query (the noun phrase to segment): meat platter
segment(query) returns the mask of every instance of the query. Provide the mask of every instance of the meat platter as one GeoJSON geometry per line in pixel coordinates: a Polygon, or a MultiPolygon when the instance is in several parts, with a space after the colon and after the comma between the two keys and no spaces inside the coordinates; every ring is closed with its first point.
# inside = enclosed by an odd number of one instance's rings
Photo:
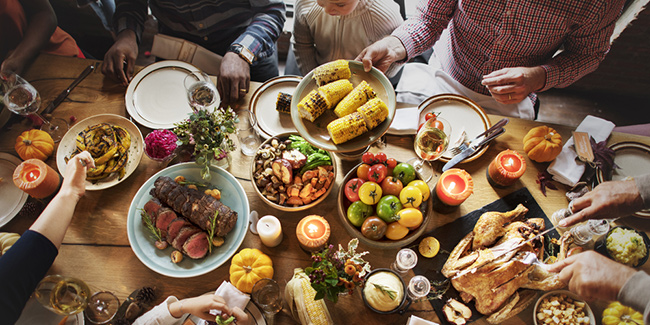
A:
{"type": "Polygon", "coordinates": [[[201,166],[191,162],[171,166],[155,174],[142,185],[132,200],[129,210],[127,222],[127,233],[130,244],[134,252],[140,261],[155,272],[171,277],[182,278],[192,277],[204,274],[215,269],[224,263],[236,252],[243,241],[249,221],[250,206],[244,190],[237,180],[225,170],[215,167],[210,167],[212,177],[210,181],[202,181],[200,176],[201,166]],[[197,259],[185,258],[178,263],[173,263],[170,258],[171,249],[167,248],[162,250],[155,247],[151,232],[142,221],[141,213],[145,205],[154,198],[152,193],[156,182],[167,177],[173,179],[180,174],[187,179],[199,182],[209,183],[209,188],[217,188],[221,193],[220,203],[232,210],[237,215],[235,224],[231,231],[224,237],[224,244],[218,247],[213,247],[211,252],[206,257],[197,259]]]}

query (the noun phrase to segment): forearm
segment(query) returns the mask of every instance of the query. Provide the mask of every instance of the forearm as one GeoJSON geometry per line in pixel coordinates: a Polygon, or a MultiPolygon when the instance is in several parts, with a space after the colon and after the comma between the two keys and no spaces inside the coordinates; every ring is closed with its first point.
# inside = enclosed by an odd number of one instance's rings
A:
{"type": "Polygon", "coordinates": [[[272,55],[275,49],[275,43],[279,37],[284,25],[285,19],[285,4],[280,0],[270,0],[262,6],[252,8],[252,10],[259,13],[253,19],[251,23],[246,29],[233,43],[239,44],[245,47],[253,53],[258,60],[266,58],[272,55]]]}
{"type": "Polygon", "coordinates": [[[420,1],[417,8],[419,13],[414,17],[409,19],[391,34],[398,38],[406,49],[407,59],[414,57],[431,48],[438,39],[442,31],[446,28],[456,9],[458,0],[428,0],[426,1],[420,1]]]}
{"type": "Polygon", "coordinates": [[[126,29],[132,30],[135,33],[137,42],[140,42],[144,28],[144,24],[147,18],[148,8],[148,0],[116,0],[116,9],[113,16],[114,24],[114,29],[117,35],[126,29]]]}
{"type": "Polygon", "coordinates": [[[303,75],[305,75],[318,65],[316,58],[317,53],[314,40],[311,34],[308,24],[304,21],[303,17],[295,16],[292,40],[292,45],[294,52],[297,65],[303,75]]]}
{"type": "Polygon", "coordinates": [[[23,67],[37,56],[43,48],[49,44],[49,40],[56,28],[57,23],[54,15],[45,11],[39,11],[29,18],[28,26],[25,31],[23,39],[8,58],[20,62],[20,66],[23,67]]]}
{"type": "Polygon", "coordinates": [[[63,188],[52,200],[30,228],[30,230],[40,233],[52,242],[57,249],[61,246],[64,236],[73,216],[76,205],[79,199],[79,196],[66,190],[67,189],[63,188]]]}
{"type": "Polygon", "coordinates": [[[643,202],[643,207],[646,209],[650,208],[650,174],[646,174],[648,175],[639,176],[634,178],[638,190],[643,202]]]}
{"type": "Polygon", "coordinates": [[[619,292],[617,299],[624,305],[629,306],[644,314],[644,322],[646,323],[650,322],[650,276],[643,271],[639,271],[629,278],[619,292]]]}
{"type": "Polygon", "coordinates": [[[545,91],[551,88],[562,88],[570,85],[584,76],[596,70],[605,55],[605,53],[598,55],[586,55],[575,53],[563,53],[550,60],[548,63],[541,66],[545,71],[546,76],[544,86],[540,91],[545,91]]]}

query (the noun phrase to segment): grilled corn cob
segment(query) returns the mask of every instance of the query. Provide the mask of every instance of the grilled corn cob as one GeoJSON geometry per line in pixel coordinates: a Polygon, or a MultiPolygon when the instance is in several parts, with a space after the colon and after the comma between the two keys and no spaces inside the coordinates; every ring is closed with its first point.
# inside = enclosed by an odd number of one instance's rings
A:
{"type": "Polygon", "coordinates": [[[345,79],[341,79],[327,84],[318,88],[318,90],[323,98],[327,104],[328,109],[331,109],[349,93],[353,90],[353,85],[349,80],[345,79]]]}
{"type": "Polygon", "coordinates": [[[312,122],[322,114],[328,108],[325,100],[318,90],[319,89],[314,89],[306,96],[301,100],[297,106],[301,117],[307,119],[312,122]]]}
{"type": "Polygon", "coordinates": [[[313,78],[316,82],[318,86],[322,86],[330,82],[335,81],[341,79],[347,79],[351,77],[351,72],[349,68],[348,60],[337,60],[335,61],[329,62],[317,67],[313,71],[313,78]]]}
{"type": "Polygon", "coordinates": [[[286,93],[280,92],[279,91],[276,103],[276,110],[281,113],[291,114],[290,113],[290,109],[291,105],[292,95],[286,93]]]}
{"type": "Polygon", "coordinates": [[[343,143],[356,137],[368,131],[363,116],[358,112],[353,112],[353,113],[337,119],[331,122],[327,125],[327,129],[333,142],[337,144],[343,143]]]}
{"type": "Polygon", "coordinates": [[[337,116],[340,117],[347,115],[355,111],[369,100],[376,97],[376,93],[374,91],[365,80],[364,80],[341,100],[336,107],[334,111],[337,116]]]}
{"type": "Polygon", "coordinates": [[[363,118],[368,128],[372,129],[381,123],[387,118],[388,114],[388,109],[386,105],[381,99],[377,97],[368,101],[368,102],[357,109],[357,110],[363,118]]]}

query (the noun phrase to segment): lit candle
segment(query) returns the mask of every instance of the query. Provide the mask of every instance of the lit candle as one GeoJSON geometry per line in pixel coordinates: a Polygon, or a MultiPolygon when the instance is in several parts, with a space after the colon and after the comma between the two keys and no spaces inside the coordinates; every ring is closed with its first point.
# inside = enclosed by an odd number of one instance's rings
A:
{"type": "Polygon", "coordinates": [[[280,221],[276,217],[269,215],[263,217],[258,221],[257,226],[257,231],[262,242],[265,246],[270,247],[274,247],[279,245],[283,238],[282,229],[280,221]]]}
{"type": "Polygon", "coordinates": [[[497,156],[490,164],[487,171],[488,179],[491,184],[498,186],[507,186],[511,185],[523,175],[526,169],[526,161],[520,154],[512,150],[505,150],[498,154],[497,156]]]}
{"type": "Polygon", "coordinates": [[[38,199],[46,198],[54,194],[58,191],[61,182],[60,175],[51,167],[38,159],[28,159],[20,164],[15,170],[13,176],[14,184],[22,190],[31,196],[38,199]]]}
{"type": "Polygon", "coordinates": [[[438,199],[447,206],[457,206],[464,202],[473,192],[473,181],[470,175],[464,170],[456,168],[452,168],[444,172],[440,177],[435,187],[435,192],[438,199]]]}
{"type": "Polygon", "coordinates": [[[296,235],[301,246],[304,249],[311,252],[318,251],[324,248],[329,239],[331,231],[329,223],[323,217],[316,215],[309,215],[302,219],[298,224],[296,228],[296,235]]]}

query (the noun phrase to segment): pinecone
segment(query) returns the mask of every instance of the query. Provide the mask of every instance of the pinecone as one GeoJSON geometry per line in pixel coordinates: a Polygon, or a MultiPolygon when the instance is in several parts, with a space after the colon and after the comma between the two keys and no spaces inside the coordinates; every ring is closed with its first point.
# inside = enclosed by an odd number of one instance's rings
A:
{"type": "Polygon", "coordinates": [[[19,212],[17,216],[18,217],[25,217],[29,218],[33,217],[37,217],[41,214],[45,207],[45,205],[39,201],[35,201],[31,200],[29,202],[25,203],[21,210],[19,212]]]}
{"type": "Polygon", "coordinates": [[[153,302],[155,298],[155,288],[149,287],[142,287],[138,293],[135,300],[140,303],[144,305],[147,305],[153,302]]]}

